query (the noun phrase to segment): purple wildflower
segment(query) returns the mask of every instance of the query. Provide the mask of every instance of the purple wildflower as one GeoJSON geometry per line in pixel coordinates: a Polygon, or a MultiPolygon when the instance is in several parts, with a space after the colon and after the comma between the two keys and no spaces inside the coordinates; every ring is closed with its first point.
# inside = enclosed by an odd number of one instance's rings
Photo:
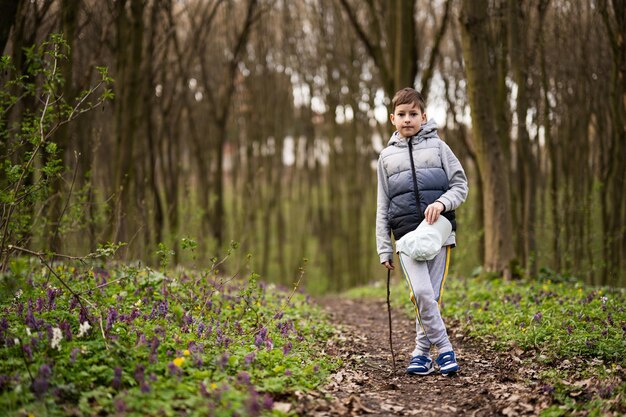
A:
{"type": "Polygon", "coordinates": [[[136,318],[140,316],[141,313],[140,310],[139,310],[135,308],[128,317],[127,320],[126,320],[128,324],[132,323],[136,318]]]}
{"type": "Polygon", "coordinates": [[[287,368],[284,372],[284,375],[290,377],[288,376],[292,376],[292,372],[288,369],[287,368]]]}
{"type": "Polygon", "coordinates": [[[256,416],[260,415],[261,411],[261,405],[259,402],[258,394],[252,386],[250,389],[250,395],[245,402],[247,413],[250,416],[256,416]]]}
{"type": "Polygon", "coordinates": [[[283,355],[286,356],[289,354],[292,348],[292,343],[289,341],[283,345],[283,355]]]}
{"type": "Polygon", "coordinates": [[[199,323],[197,329],[197,334],[198,338],[201,338],[204,331],[206,327],[204,324],[205,323],[199,323]]]}
{"type": "Polygon", "coordinates": [[[44,305],[43,300],[41,297],[38,297],[36,301],[35,307],[35,311],[39,313],[41,313],[43,309],[44,305]]]}
{"type": "Polygon", "coordinates": [[[146,393],[150,392],[150,388],[149,384],[145,381],[142,383],[140,388],[142,393],[146,393]]]}
{"type": "Polygon", "coordinates": [[[38,373],[34,380],[32,384],[32,390],[35,395],[37,399],[41,400],[45,395],[48,389],[49,381],[51,374],[51,369],[48,364],[44,364],[39,367],[38,373]]]}
{"type": "Polygon", "coordinates": [[[78,354],[79,350],[78,348],[73,348],[70,354],[70,363],[73,364],[75,363],[77,354],[78,354]]]}
{"type": "Polygon", "coordinates": [[[116,412],[123,415],[126,412],[127,408],[126,402],[121,398],[116,398],[114,402],[114,405],[116,412]]]}
{"type": "Polygon", "coordinates": [[[55,309],[56,307],[56,298],[61,292],[60,290],[51,288],[47,288],[47,292],[48,310],[50,311],[55,309]]]}
{"type": "Polygon", "coordinates": [[[78,304],[78,302],[77,297],[72,297],[70,301],[69,307],[69,311],[72,311],[78,304]]]}
{"type": "Polygon", "coordinates": [[[541,312],[537,312],[534,316],[533,318],[533,322],[540,323],[542,319],[542,314],[541,312]]]}
{"type": "Polygon", "coordinates": [[[106,320],[106,325],[105,329],[107,332],[110,331],[114,323],[116,322],[119,315],[118,311],[113,307],[110,307],[108,313],[106,320]]]}
{"type": "Polygon", "coordinates": [[[144,373],[145,371],[145,367],[141,364],[137,364],[134,371],[134,377],[137,383],[141,384],[145,381],[145,377],[144,373]]]}
{"type": "Polygon", "coordinates": [[[541,392],[546,395],[551,395],[555,390],[555,389],[552,385],[546,384],[541,387],[541,392]]]}
{"type": "Polygon", "coordinates": [[[159,303],[158,304],[158,313],[163,317],[165,317],[167,315],[169,308],[169,304],[167,300],[164,300],[159,303]]]}
{"type": "Polygon", "coordinates": [[[202,396],[206,398],[210,397],[210,393],[208,391],[205,383],[203,382],[201,382],[200,385],[200,392],[202,396]]]}
{"type": "Polygon", "coordinates": [[[71,327],[68,321],[66,320],[65,320],[59,324],[59,328],[61,329],[63,333],[63,337],[68,341],[72,341],[72,336],[71,327]]]}
{"type": "Polygon", "coordinates": [[[263,337],[262,337],[259,332],[255,337],[254,341],[254,345],[258,348],[262,347],[264,342],[263,337]]]}
{"type": "Polygon", "coordinates": [[[245,332],[244,331],[239,321],[236,321],[234,326],[236,331],[239,335],[241,335],[245,332]]]}
{"type": "Polygon", "coordinates": [[[263,398],[263,408],[266,410],[272,410],[273,408],[273,401],[272,397],[268,394],[266,393],[263,398]]]}
{"type": "Polygon", "coordinates": [[[182,369],[174,364],[174,362],[169,362],[167,366],[169,371],[171,375],[180,377],[180,376],[182,373],[182,369]]]}
{"type": "Polygon", "coordinates": [[[226,351],[220,358],[219,362],[219,366],[223,369],[228,365],[229,359],[229,355],[226,351]]]}
{"type": "Polygon", "coordinates": [[[4,391],[6,387],[7,388],[8,388],[11,381],[11,377],[3,374],[1,375],[0,376],[0,392],[4,391]]]}
{"type": "Polygon", "coordinates": [[[267,340],[265,342],[265,346],[268,351],[271,351],[273,348],[274,347],[273,342],[271,339],[272,338],[267,338],[267,340]]]}
{"type": "Polygon", "coordinates": [[[159,339],[155,336],[153,336],[153,337],[150,344],[151,348],[150,357],[150,362],[155,362],[157,357],[157,351],[160,344],[160,343],[159,339]]]}
{"type": "Polygon", "coordinates": [[[122,378],[122,371],[121,367],[118,366],[114,368],[114,374],[112,382],[112,385],[113,389],[118,390],[121,388],[122,378]]]}
{"type": "Polygon", "coordinates": [[[22,347],[22,349],[26,358],[30,363],[32,360],[32,350],[30,344],[23,344],[22,347]]]}
{"type": "Polygon", "coordinates": [[[34,316],[33,311],[32,301],[28,299],[28,304],[27,311],[25,319],[25,324],[32,329],[38,329],[37,322],[34,316]]]}
{"type": "Polygon", "coordinates": [[[250,376],[247,372],[243,371],[240,371],[237,375],[237,382],[241,384],[248,385],[250,384],[250,376]]]}
{"type": "Polygon", "coordinates": [[[571,335],[573,331],[573,327],[570,325],[567,326],[567,331],[568,335],[571,335]]]}
{"type": "Polygon", "coordinates": [[[140,332],[141,331],[136,331],[136,338],[135,347],[140,346],[138,345],[143,345],[147,343],[144,333],[140,332]]]}
{"type": "Polygon", "coordinates": [[[84,323],[85,321],[90,322],[90,321],[88,318],[88,314],[86,310],[82,308],[81,309],[79,313],[79,323],[84,323]]]}
{"type": "Polygon", "coordinates": [[[248,366],[255,360],[256,356],[256,352],[252,352],[250,353],[244,357],[244,361],[247,366],[248,366]]]}

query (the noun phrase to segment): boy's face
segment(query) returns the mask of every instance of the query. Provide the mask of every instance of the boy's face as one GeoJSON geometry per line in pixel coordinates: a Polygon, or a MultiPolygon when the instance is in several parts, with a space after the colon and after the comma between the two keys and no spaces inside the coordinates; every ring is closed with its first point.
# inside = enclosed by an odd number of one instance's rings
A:
{"type": "Polygon", "coordinates": [[[421,127],[426,121],[426,114],[422,112],[416,103],[412,103],[408,104],[401,104],[396,107],[393,114],[390,115],[390,119],[399,133],[401,137],[406,138],[414,136],[419,131],[421,127]]]}

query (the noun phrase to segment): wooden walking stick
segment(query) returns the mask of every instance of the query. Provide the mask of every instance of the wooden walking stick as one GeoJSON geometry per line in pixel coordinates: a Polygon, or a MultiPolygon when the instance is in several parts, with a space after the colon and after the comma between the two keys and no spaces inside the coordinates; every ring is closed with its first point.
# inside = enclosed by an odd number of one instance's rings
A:
{"type": "Polygon", "coordinates": [[[392,320],[391,316],[390,293],[390,283],[391,271],[389,268],[387,271],[387,303],[388,311],[389,333],[389,343],[392,357],[393,369],[394,374],[396,369],[395,354],[393,349],[392,332],[392,320]]]}

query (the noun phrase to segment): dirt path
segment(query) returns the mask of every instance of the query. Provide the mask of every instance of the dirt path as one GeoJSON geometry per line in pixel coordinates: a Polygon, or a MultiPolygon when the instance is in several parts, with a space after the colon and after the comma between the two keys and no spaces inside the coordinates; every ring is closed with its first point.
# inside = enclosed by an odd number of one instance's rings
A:
{"type": "Polygon", "coordinates": [[[394,346],[397,366],[393,373],[388,340],[388,324],[386,304],[383,300],[363,302],[338,298],[328,298],[318,301],[329,313],[333,322],[338,323],[342,336],[339,344],[329,343],[327,353],[341,355],[345,365],[331,378],[331,383],[319,392],[308,395],[301,395],[295,410],[299,415],[316,416],[356,415],[387,416],[397,415],[442,416],[511,416],[536,415],[550,400],[542,394],[532,370],[520,368],[519,359],[515,352],[497,353],[470,341],[452,324],[448,322],[448,330],[462,370],[454,377],[446,377],[436,373],[426,376],[407,376],[404,371],[410,357],[414,341],[414,321],[398,312],[393,313],[394,346]]]}

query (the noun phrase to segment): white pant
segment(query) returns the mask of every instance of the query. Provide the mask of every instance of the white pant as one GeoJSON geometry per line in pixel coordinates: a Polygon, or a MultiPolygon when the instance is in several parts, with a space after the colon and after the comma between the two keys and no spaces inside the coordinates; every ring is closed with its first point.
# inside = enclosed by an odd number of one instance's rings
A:
{"type": "Polygon", "coordinates": [[[452,351],[453,349],[448,337],[445,326],[439,310],[439,305],[445,279],[447,275],[451,246],[445,246],[431,261],[416,261],[404,254],[399,252],[400,261],[406,280],[410,290],[411,298],[415,306],[416,318],[416,347],[411,356],[420,355],[429,355],[431,346],[435,345],[440,353],[452,351]]]}

